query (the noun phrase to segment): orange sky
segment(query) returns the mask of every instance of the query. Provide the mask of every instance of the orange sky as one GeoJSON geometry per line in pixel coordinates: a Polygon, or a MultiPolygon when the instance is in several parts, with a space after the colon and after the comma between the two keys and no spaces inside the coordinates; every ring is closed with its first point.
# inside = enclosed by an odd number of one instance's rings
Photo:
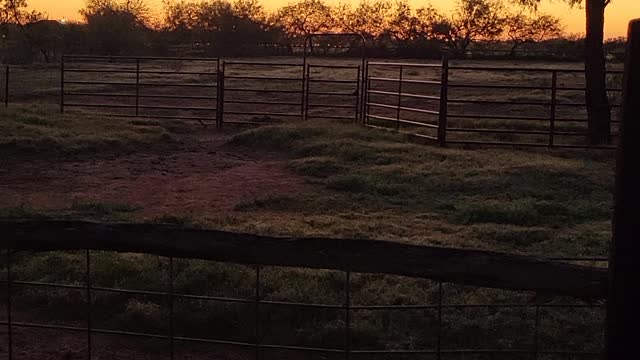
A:
{"type": "MultiPolygon", "coordinates": [[[[630,19],[635,18],[640,18],[640,0],[612,0],[612,4],[608,7],[606,15],[606,27],[605,31],[607,37],[614,37],[626,35],[626,28],[630,19]]],[[[84,5],[84,0],[61,0],[57,1],[47,0],[29,0],[31,7],[47,13],[51,19],[79,19],[78,10],[84,5]]],[[[567,32],[572,33],[580,33],[584,32],[584,9],[572,9],[563,3],[562,0],[546,0],[544,5],[540,8],[545,12],[549,12],[561,17],[566,27],[567,32]]],[[[432,0],[431,3],[443,10],[447,10],[454,4],[454,0],[432,0]]],[[[262,0],[267,8],[274,8],[282,5],[288,2],[288,0],[262,0]]],[[[163,0],[148,0],[148,3],[160,8],[163,0]]],[[[426,2],[419,0],[409,0],[415,6],[419,6],[426,2]]],[[[330,2],[340,2],[340,0],[327,0],[330,2]]],[[[343,0],[357,2],[358,0],[343,0]]]]}

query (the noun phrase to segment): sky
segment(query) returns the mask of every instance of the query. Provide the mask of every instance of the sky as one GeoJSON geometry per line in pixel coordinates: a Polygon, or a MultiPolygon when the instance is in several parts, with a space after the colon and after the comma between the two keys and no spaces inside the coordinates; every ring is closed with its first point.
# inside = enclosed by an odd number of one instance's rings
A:
{"type": "MultiPolygon", "coordinates": [[[[612,0],[612,3],[608,6],[605,19],[605,36],[609,38],[625,36],[628,23],[632,18],[640,18],[640,0],[612,0]]],[[[585,23],[584,8],[571,8],[560,0],[543,0],[543,5],[540,9],[545,12],[550,13],[561,18],[567,33],[584,33],[585,23]]],[[[40,11],[47,13],[50,19],[58,19],[79,20],[78,10],[83,6],[85,0],[63,0],[59,1],[45,0],[29,0],[31,7],[40,11]]],[[[452,0],[430,0],[431,4],[444,11],[450,9],[456,1],[452,0]]],[[[290,0],[264,0],[263,3],[268,10],[287,4],[290,0]]],[[[149,4],[160,10],[162,5],[162,0],[148,0],[149,4]]],[[[418,7],[427,2],[419,0],[410,0],[411,4],[418,7]]],[[[336,3],[340,0],[328,0],[329,3],[336,3]]],[[[349,1],[359,2],[359,0],[341,0],[349,1]]]]}

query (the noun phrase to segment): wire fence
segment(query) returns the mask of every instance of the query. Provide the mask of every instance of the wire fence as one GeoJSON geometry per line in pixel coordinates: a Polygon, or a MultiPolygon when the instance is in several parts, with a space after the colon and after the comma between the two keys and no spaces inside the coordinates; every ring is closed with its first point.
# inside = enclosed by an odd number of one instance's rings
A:
{"type": "MultiPolygon", "coordinates": [[[[347,359],[351,358],[412,359],[594,359],[600,357],[605,305],[599,302],[584,302],[562,297],[551,300],[532,299],[532,293],[486,289],[429,279],[414,282],[409,278],[329,268],[325,270],[298,268],[299,260],[288,261],[295,268],[273,266],[269,258],[250,265],[233,265],[227,262],[201,261],[196,267],[184,256],[166,257],[159,253],[170,252],[172,245],[162,245],[163,251],[148,250],[135,254],[121,252],[125,249],[114,244],[117,255],[109,251],[88,249],[51,257],[69,246],[48,241],[41,244],[28,240],[25,245],[14,244],[23,250],[7,249],[3,260],[5,313],[0,320],[6,340],[6,355],[8,359],[20,358],[36,335],[24,331],[34,329],[68,333],[80,338],[87,358],[99,358],[105,347],[96,345],[100,336],[113,336],[154,341],[157,358],[184,358],[186,349],[200,345],[223,347],[238,358],[256,359],[289,358],[347,359]],[[414,288],[420,288],[424,299],[376,299],[367,286],[377,278],[386,278],[387,284],[407,283],[414,288]],[[128,298],[141,298],[162,316],[154,321],[138,315],[124,326],[108,322],[122,315],[104,309],[116,308],[128,298]],[[31,279],[33,272],[26,271],[36,262],[66,259],[64,281],[46,281],[55,270],[38,282],[31,279]],[[150,262],[152,274],[135,274],[146,281],[141,288],[125,287],[113,278],[113,272],[132,273],[135,269],[122,268],[126,258],[132,259],[128,264],[150,262]],[[328,292],[318,301],[305,294],[294,295],[291,288],[316,282],[313,288],[320,294],[323,282],[328,292]],[[208,283],[186,288],[184,282],[198,275],[193,269],[207,272],[208,283]],[[53,311],[40,304],[55,303],[55,297],[64,299],[64,306],[53,311]],[[50,250],[24,250],[35,245],[50,250]],[[235,288],[230,288],[230,280],[238,277],[235,288]],[[371,330],[378,335],[377,341],[371,341],[371,330]],[[200,309],[194,314],[184,309],[200,309]]],[[[602,258],[557,258],[552,261],[577,262],[601,266],[608,260],[602,258]]],[[[101,242],[77,227],[74,238],[82,234],[84,242],[101,242]]],[[[254,259],[260,259],[252,245],[240,249],[254,259]]],[[[357,264],[343,263],[339,268],[349,268],[357,264]]],[[[18,237],[29,237],[29,231],[23,232],[18,237]]],[[[215,242],[224,247],[224,239],[215,242]]],[[[189,248],[188,235],[183,236],[189,248]]]]}

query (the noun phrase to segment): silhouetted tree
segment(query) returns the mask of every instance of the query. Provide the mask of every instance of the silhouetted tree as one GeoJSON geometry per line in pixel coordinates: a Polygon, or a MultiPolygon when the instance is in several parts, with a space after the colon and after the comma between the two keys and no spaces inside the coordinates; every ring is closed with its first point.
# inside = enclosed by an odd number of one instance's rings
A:
{"type": "Polygon", "coordinates": [[[287,5],[279,9],[274,15],[273,22],[283,29],[289,36],[298,37],[314,33],[327,32],[333,30],[336,24],[332,16],[332,8],[321,0],[302,0],[299,2],[287,5]]]}
{"type": "Polygon", "coordinates": [[[505,35],[511,43],[510,55],[514,56],[518,48],[527,43],[538,43],[547,40],[560,37],[562,35],[563,29],[559,18],[550,15],[542,14],[527,14],[521,12],[508,15],[505,20],[506,26],[505,35]]]}
{"type": "Polygon", "coordinates": [[[149,9],[142,0],[88,0],[85,7],[80,12],[86,22],[87,36],[90,48],[100,53],[112,55],[127,52],[139,51],[144,45],[144,39],[145,33],[148,29],[147,24],[149,13],[149,9]]]}
{"type": "Polygon", "coordinates": [[[494,40],[498,38],[503,34],[505,25],[505,10],[501,3],[497,0],[459,0],[453,13],[449,16],[443,16],[440,20],[436,20],[433,25],[433,31],[435,36],[442,40],[453,53],[460,56],[465,56],[470,45],[479,40],[494,40]]]}
{"type": "Polygon", "coordinates": [[[179,39],[201,44],[228,54],[239,54],[244,46],[249,46],[255,48],[257,44],[277,41],[278,30],[266,23],[266,13],[260,4],[254,0],[238,0],[232,3],[220,0],[213,1],[165,3],[165,21],[168,31],[176,33],[179,39]]]}
{"type": "Polygon", "coordinates": [[[64,25],[55,20],[40,20],[38,21],[29,23],[24,26],[24,30],[31,47],[41,55],[45,62],[49,63],[51,60],[56,58],[58,54],[62,53],[64,48],[64,25]]]}

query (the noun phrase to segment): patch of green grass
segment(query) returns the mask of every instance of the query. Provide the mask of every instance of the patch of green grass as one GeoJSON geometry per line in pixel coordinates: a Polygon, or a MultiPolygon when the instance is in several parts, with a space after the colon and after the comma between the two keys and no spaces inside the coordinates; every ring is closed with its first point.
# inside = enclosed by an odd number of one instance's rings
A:
{"type": "Polygon", "coordinates": [[[599,253],[603,247],[592,243],[574,250],[556,246],[571,230],[584,224],[597,223],[604,234],[611,232],[607,222],[611,217],[613,181],[613,153],[518,149],[474,149],[444,148],[408,143],[403,135],[366,129],[351,124],[331,122],[288,124],[257,128],[235,135],[232,144],[279,150],[291,157],[289,167],[324,189],[316,193],[303,195],[281,207],[253,207],[253,210],[274,211],[273,216],[263,213],[242,215],[242,220],[227,222],[228,229],[236,229],[240,223],[243,230],[267,230],[285,222],[283,234],[290,232],[305,234],[311,231],[316,235],[372,237],[422,243],[426,242],[448,246],[495,248],[496,242],[481,234],[476,234],[474,224],[521,227],[526,239],[520,241],[502,242],[501,249],[508,251],[533,251],[539,254],[554,255],[558,248],[566,255],[599,253]],[[371,222],[366,217],[348,216],[360,213],[375,214],[377,230],[359,222],[371,222]],[[312,218],[324,218],[321,230],[310,229],[306,222],[312,218]],[[420,215],[424,217],[425,228],[414,225],[420,215]],[[276,216],[284,217],[283,221],[275,220],[276,216]],[[352,230],[368,228],[364,232],[352,230]],[[447,229],[443,234],[436,229],[447,229]]]}
{"type": "Polygon", "coordinates": [[[167,129],[157,122],[146,122],[79,114],[61,114],[52,107],[42,106],[33,106],[27,107],[13,106],[0,109],[0,155],[5,156],[30,156],[35,155],[39,157],[76,156],[90,156],[102,153],[118,154],[138,151],[152,147],[165,145],[173,141],[171,134],[167,129]]]}

